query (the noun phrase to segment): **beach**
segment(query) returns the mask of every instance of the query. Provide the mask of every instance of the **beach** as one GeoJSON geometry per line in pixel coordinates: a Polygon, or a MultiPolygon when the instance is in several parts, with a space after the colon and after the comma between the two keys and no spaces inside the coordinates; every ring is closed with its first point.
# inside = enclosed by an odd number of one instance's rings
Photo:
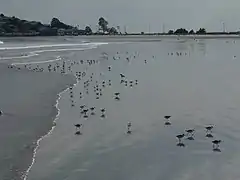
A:
{"type": "Polygon", "coordinates": [[[5,180],[16,179],[20,179],[28,168],[32,161],[33,151],[37,144],[37,140],[48,132],[52,128],[55,117],[57,113],[57,109],[54,107],[56,103],[57,95],[59,93],[71,85],[76,82],[75,77],[68,75],[63,75],[51,73],[46,73],[32,72],[23,68],[19,70],[18,68],[8,68],[8,64],[0,64],[0,82],[1,86],[0,95],[0,110],[4,112],[0,119],[1,124],[0,129],[0,141],[1,145],[0,154],[0,179],[5,180]]]}
{"type": "Polygon", "coordinates": [[[29,48],[18,48],[23,45],[11,40],[2,42],[9,42],[8,47],[4,44],[0,46],[3,50],[1,56],[2,66],[0,81],[2,86],[0,94],[0,109],[7,114],[0,117],[1,123],[1,143],[6,145],[0,152],[1,159],[6,156],[1,166],[0,179],[7,180],[21,177],[16,170],[28,170],[24,177],[28,180],[76,180],[80,179],[85,180],[101,179],[110,180],[146,180],[164,179],[173,180],[228,179],[232,180],[239,179],[239,129],[240,87],[238,82],[240,61],[239,40],[230,38],[217,39],[171,38],[144,39],[119,38],[95,37],[63,38],[57,39],[52,38],[43,41],[34,39],[28,43],[29,48]],[[42,138],[32,160],[36,141],[52,129],[54,120],[58,109],[59,113],[55,122],[56,127],[46,136],[42,138]],[[184,131],[191,128],[196,130],[191,140],[184,131]],[[205,127],[213,124],[212,137],[207,135],[205,127]],[[222,142],[218,148],[213,148],[212,141],[218,139],[222,142]],[[80,130],[82,135],[75,135],[77,123],[82,124],[80,130]],[[22,70],[8,69],[6,64],[14,64],[22,70]],[[38,54],[31,57],[12,58],[23,54],[27,56],[34,53],[38,54]],[[165,125],[165,116],[170,116],[171,125],[165,125]],[[183,134],[187,135],[179,143],[176,136],[183,134]],[[54,106],[59,92],[62,92],[57,105],[57,110],[54,106]],[[131,121],[131,134],[127,134],[127,125],[131,121]],[[82,105],[87,111],[85,118],[81,110],[82,105]],[[78,80],[76,84],[71,90],[66,87],[76,83],[75,76],[78,80]],[[94,107],[94,115],[90,114],[90,107],[94,107]],[[115,93],[119,93],[119,101],[115,97],[115,93]],[[10,170],[13,163],[15,171],[10,170]],[[65,74],[60,74],[64,68],[65,74]],[[31,72],[40,70],[44,72],[31,72]],[[30,47],[38,45],[42,47],[30,47]]]}

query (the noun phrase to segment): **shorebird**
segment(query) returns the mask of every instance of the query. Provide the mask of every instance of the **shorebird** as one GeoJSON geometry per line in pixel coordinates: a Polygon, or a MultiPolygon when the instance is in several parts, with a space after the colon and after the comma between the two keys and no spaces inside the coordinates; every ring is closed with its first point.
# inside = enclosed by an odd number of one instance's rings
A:
{"type": "Polygon", "coordinates": [[[207,133],[211,132],[209,133],[211,133],[213,128],[213,125],[209,125],[205,127],[207,133]]]}
{"type": "Polygon", "coordinates": [[[165,119],[168,120],[172,117],[170,116],[164,116],[165,119]]]}
{"type": "Polygon", "coordinates": [[[171,122],[168,120],[172,117],[170,116],[164,116],[164,117],[166,120],[165,125],[169,126],[170,124],[171,126],[171,122]]]}
{"type": "Polygon", "coordinates": [[[193,138],[195,130],[193,129],[188,129],[184,131],[188,134],[186,134],[188,140],[194,140],[194,136],[193,138]]]}
{"type": "Polygon", "coordinates": [[[124,79],[125,75],[121,73],[120,75],[122,79],[123,77],[124,79]]]}
{"type": "Polygon", "coordinates": [[[119,96],[120,94],[121,93],[117,92],[113,94],[116,96],[119,96]]]}
{"type": "Polygon", "coordinates": [[[131,130],[132,124],[133,123],[129,122],[127,124],[127,134],[131,134],[131,130]]]}
{"type": "Polygon", "coordinates": [[[179,143],[181,143],[181,139],[186,135],[184,134],[180,134],[175,137],[178,139],[179,143]]]}
{"type": "Polygon", "coordinates": [[[95,107],[91,107],[90,110],[93,111],[95,110],[95,107]]]}
{"type": "Polygon", "coordinates": [[[84,114],[83,118],[88,118],[88,115],[86,114],[84,114]]]}
{"type": "Polygon", "coordinates": [[[185,130],[187,134],[188,137],[189,135],[192,136],[194,135],[195,130],[193,129],[189,129],[185,130]]]}
{"type": "Polygon", "coordinates": [[[102,113],[106,112],[106,109],[104,108],[102,108],[100,109],[102,113]]]}
{"type": "Polygon", "coordinates": [[[82,105],[81,104],[80,109],[82,109],[86,106],[84,105],[82,105]]]}
{"type": "Polygon", "coordinates": [[[212,141],[213,145],[213,149],[219,149],[219,146],[221,142],[221,140],[214,140],[212,141]]]}
{"type": "Polygon", "coordinates": [[[0,116],[4,115],[3,114],[3,111],[0,110],[0,116]]]}
{"type": "Polygon", "coordinates": [[[76,124],[74,125],[76,129],[76,132],[78,129],[79,131],[82,126],[82,124],[76,124]]]}

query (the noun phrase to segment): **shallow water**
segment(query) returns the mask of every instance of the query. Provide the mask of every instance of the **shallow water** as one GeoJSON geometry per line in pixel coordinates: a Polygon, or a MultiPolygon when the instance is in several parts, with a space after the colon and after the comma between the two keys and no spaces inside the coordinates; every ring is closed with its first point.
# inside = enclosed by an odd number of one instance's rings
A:
{"type": "MultiPolygon", "coordinates": [[[[208,179],[240,179],[239,164],[240,150],[239,139],[240,93],[239,77],[240,55],[238,48],[240,41],[236,40],[183,40],[165,39],[158,42],[139,42],[119,44],[113,43],[101,46],[96,49],[80,52],[76,51],[59,54],[64,60],[75,61],[91,59],[98,59],[99,63],[91,66],[85,65],[74,65],[72,69],[73,73],[77,71],[86,72],[86,76],[73,89],[75,106],[71,107],[69,90],[63,93],[59,103],[60,115],[53,133],[41,141],[40,146],[37,152],[36,161],[32,168],[28,177],[29,180],[51,180],[55,179],[74,180],[88,180],[99,179],[110,180],[114,179],[145,180],[158,179],[183,180],[192,179],[197,180],[208,179]],[[194,141],[183,139],[184,147],[177,147],[176,135],[183,133],[186,128],[192,128],[196,129],[194,141]],[[103,95],[98,101],[93,89],[96,79],[101,85],[103,80],[111,80],[113,85],[103,88],[103,95]],[[84,104],[89,107],[96,106],[96,116],[90,116],[87,120],[80,116],[79,106],[84,104]],[[125,74],[128,80],[138,80],[138,84],[131,87],[120,84],[120,73],[125,74]],[[214,124],[213,138],[207,138],[204,127],[209,124],[214,124]],[[214,152],[210,142],[215,139],[221,139],[220,152],[214,152]],[[93,73],[93,80],[89,86],[89,96],[84,91],[83,82],[90,79],[91,73],[93,73]],[[83,123],[82,135],[76,136],[74,127],[75,123],[83,123]],[[131,136],[126,134],[126,125],[129,120],[133,124],[131,136]],[[164,119],[165,115],[171,115],[171,126],[164,126],[164,119]],[[100,108],[106,108],[106,118],[100,118],[100,108]],[[113,92],[120,92],[120,102],[113,99],[113,92]],[[108,54],[108,61],[101,56],[103,52],[108,54]],[[79,92],[83,92],[83,99],[79,98],[79,92]],[[112,71],[108,71],[108,66],[112,66],[112,71]],[[114,60],[112,56],[116,56],[118,60],[114,60]],[[125,59],[129,56],[130,62],[125,59]]],[[[39,65],[46,68],[46,64],[39,65]]]]}

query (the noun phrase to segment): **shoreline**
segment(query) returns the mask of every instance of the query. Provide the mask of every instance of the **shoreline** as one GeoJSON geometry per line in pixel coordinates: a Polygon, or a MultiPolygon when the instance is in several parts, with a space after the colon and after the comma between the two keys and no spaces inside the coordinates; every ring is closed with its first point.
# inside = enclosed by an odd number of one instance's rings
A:
{"type": "MultiPolygon", "coordinates": [[[[66,88],[66,89],[57,94],[57,96],[56,103],[54,107],[57,109],[57,113],[54,120],[53,121],[53,125],[50,131],[49,131],[44,135],[37,140],[36,147],[34,149],[32,158],[32,162],[31,164],[25,172],[23,176],[23,180],[27,180],[29,174],[33,165],[34,165],[37,153],[37,151],[40,146],[41,141],[46,138],[50,135],[51,135],[55,128],[57,124],[57,121],[60,115],[60,108],[58,107],[59,103],[60,100],[62,96],[61,95],[68,90],[69,90],[69,87],[66,88]]],[[[72,85],[73,87],[77,85],[78,81],[72,85]]]]}
{"type": "Polygon", "coordinates": [[[69,74],[63,75],[55,73],[45,73],[33,72],[27,69],[17,65],[10,65],[14,68],[8,68],[10,64],[1,63],[0,65],[2,76],[0,79],[1,84],[8,90],[14,92],[16,98],[12,97],[12,101],[16,101],[16,105],[8,99],[3,100],[4,96],[9,96],[8,92],[1,89],[1,93],[3,102],[0,103],[1,109],[5,115],[0,117],[2,129],[5,125],[6,131],[2,130],[1,135],[0,142],[4,144],[8,142],[6,149],[3,149],[1,154],[3,157],[3,164],[0,163],[1,170],[0,179],[26,179],[29,172],[35,160],[34,159],[41,140],[52,132],[55,126],[55,122],[60,114],[58,107],[58,102],[61,97],[61,93],[65,92],[69,87],[77,84],[75,76],[69,74]],[[48,100],[41,103],[42,96],[46,95],[49,96],[48,100]],[[28,98],[28,94],[30,98],[27,102],[17,99],[24,99],[24,97],[28,98]],[[18,82],[18,80],[22,87],[18,88],[14,81],[18,82]],[[30,85],[39,86],[41,89],[28,87],[30,85]],[[16,107],[27,107],[21,111],[21,108],[16,107]],[[22,126],[15,127],[18,123],[22,126]],[[22,157],[16,154],[23,154],[22,157]],[[9,82],[13,78],[14,82],[9,82]],[[13,103],[13,106],[7,105],[13,103]],[[54,83],[50,82],[52,81],[57,81],[54,83]],[[23,87],[25,83],[27,87],[23,87]],[[15,141],[19,141],[18,143],[14,143],[15,141]],[[18,89],[16,90],[9,90],[11,89],[18,89]],[[13,88],[8,88],[9,86],[13,88]]]}
{"type": "Polygon", "coordinates": [[[132,33],[128,33],[130,34],[125,34],[119,35],[121,34],[115,35],[102,35],[98,34],[88,35],[82,35],[74,36],[70,35],[60,36],[56,35],[58,36],[0,36],[2,42],[5,39],[14,38],[12,39],[23,38],[34,38],[38,39],[53,38],[69,38],[67,37],[76,38],[80,38],[84,37],[86,38],[90,38],[90,39],[95,37],[100,38],[123,38],[123,39],[131,37],[129,38],[197,38],[195,39],[202,38],[200,39],[205,38],[207,39],[212,38],[240,38],[240,34],[216,34],[212,33],[206,34],[186,34],[188,35],[180,34],[161,34],[155,33],[147,34],[149,33],[144,34],[132,33]]]}

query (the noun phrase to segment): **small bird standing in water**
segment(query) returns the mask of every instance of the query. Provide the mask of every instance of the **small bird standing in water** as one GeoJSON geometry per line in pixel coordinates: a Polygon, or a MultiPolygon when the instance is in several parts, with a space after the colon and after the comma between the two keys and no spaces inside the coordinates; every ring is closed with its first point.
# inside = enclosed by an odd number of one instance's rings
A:
{"type": "Polygon", "coordinates": [[[131,132],[132,123],[130,122],[128,122],[127,125],[127,133],[130,134],[131,134],[132,130],[131,132]]]}

